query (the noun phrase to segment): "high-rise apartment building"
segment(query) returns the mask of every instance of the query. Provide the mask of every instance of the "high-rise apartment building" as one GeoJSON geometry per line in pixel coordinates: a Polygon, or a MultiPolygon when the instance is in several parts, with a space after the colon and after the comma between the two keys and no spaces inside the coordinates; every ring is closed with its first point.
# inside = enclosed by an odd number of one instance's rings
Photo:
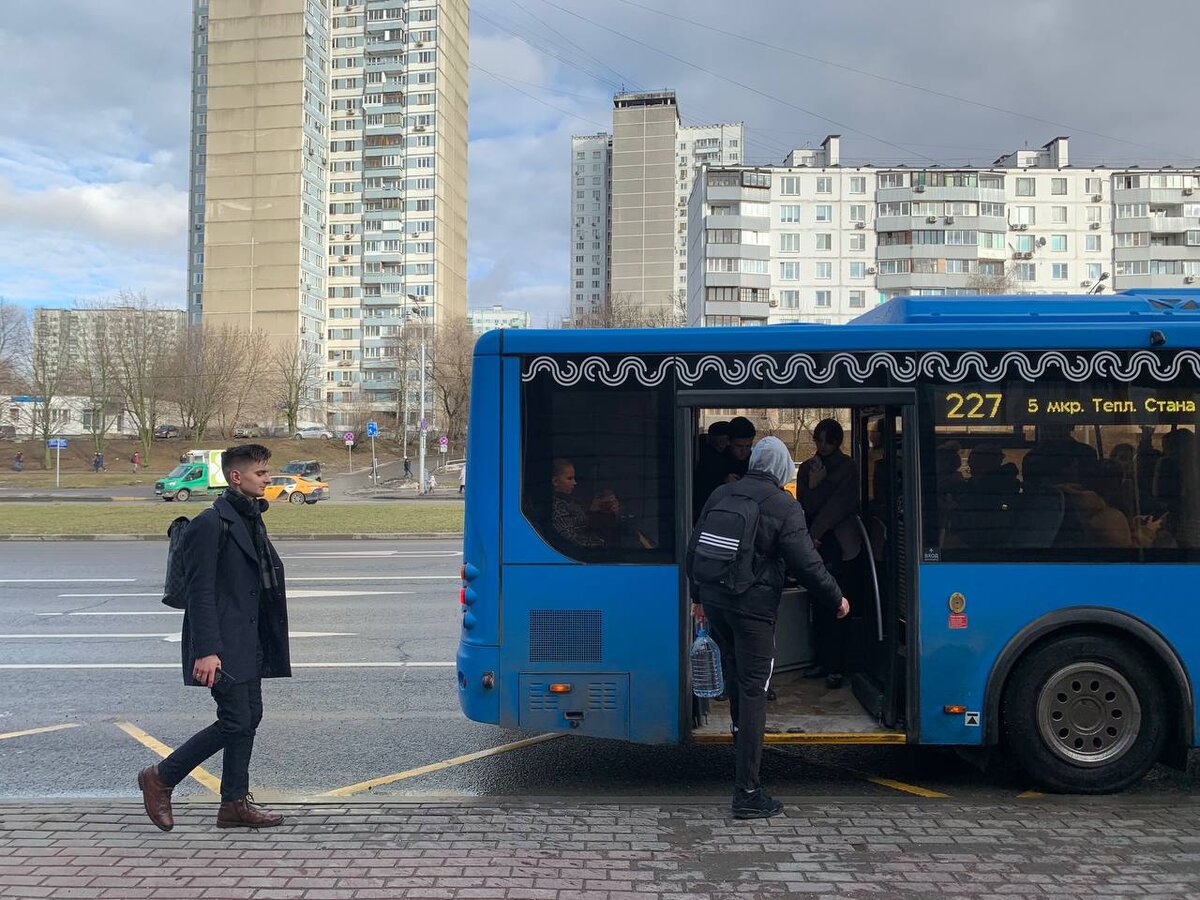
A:
{"type": "Polygon", "coordinates": [[[146,330],[169,345],[178,338],[188,322],[186,310],[167,308],[136,309],[127,307],[65,308],[39,307],[34,308],[32,333],[33,357],[50,371],[72,373],[93,362],[106,332],[115,335],[114,340],[120,341],[119,334],[130,327],[131,318],[145,316],[148,321],[146,330]]]}
{"type": "Polygon", "coordinates": [[[693,179],[703,164],[739,164],[744,140],[742,124],[681,126],[675,92],[624,93],[614,96],[613,132],[572,138],[571,319],[577,323],[602,318],[605,305],[617,297],[624,307],[654,318],[681,306],[686,293],[687,270],[686,261],[687,204],[693,179]]]}
{"type": "Polygon", "coordinates": [[[500,305],[494,305],[486,308],[468,310],[467,317],[473,332],[478,335],[494,329],[510,328],[517,329],[530,327],[530,315],[528,311],[506,308],[500,305]]]}
{"type": "Polygon", "coordinates": [[[838,137],[830,135],[818,150],[797,150],[779,167],[709,167],[696,179],[689,204],[687,321],[693,325],[749,325],[793,321],[843,322],[888,297],[901,294],[1072,293],[1109,289],[1181,287],[1195,283],[1200,271],[1200,170],[1071,167],[1067,138],[1056,138],[1038,150],[1016,151],[983,168],[842,167],[838,137]]]}
{"type": "Polygon", "coordinates": [[[397,349],[406,323],[423,329],[466,312],[467,1],[463,0],[245,0],[196,0],[196,33],[194,106],[206,113],[194,119],[193,153],[193,202],[203,203],[191,226],[203,231],[202,273],[192,272],[205,321],[232,321],[266,330],[273,339],[298,338],[324,361],[323,388],[312,404],[331,426],[357,426],[365,414],[418,408],[418,373],[397,349]]]}

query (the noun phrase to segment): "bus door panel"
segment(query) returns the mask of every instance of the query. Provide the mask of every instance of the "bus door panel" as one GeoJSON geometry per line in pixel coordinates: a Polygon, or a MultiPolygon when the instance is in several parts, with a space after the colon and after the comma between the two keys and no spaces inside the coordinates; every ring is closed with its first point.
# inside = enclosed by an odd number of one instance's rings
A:
{"type": "Polygon", "coordinates": [[[863,615],[854,637],[863,663],[851,682],[855,696],[864,707],[887,727],[895,727],[904,719],[907,647],[907,612],[912,568],[905,516],[907,507],[905,494],[911,479],[906,478],[901,406],[858,408],[854,413],[855,454],[860,467],[862,524],[867,545],[861,592],[856,602],[863,615]]]}

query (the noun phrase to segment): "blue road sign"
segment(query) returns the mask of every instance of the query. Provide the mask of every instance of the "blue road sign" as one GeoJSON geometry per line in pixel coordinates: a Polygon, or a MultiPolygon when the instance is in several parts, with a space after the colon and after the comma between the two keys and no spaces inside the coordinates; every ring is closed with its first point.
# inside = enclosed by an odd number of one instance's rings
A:
{"type": "Polygon", "coordinates": [[[376,437],[378,434],[378,424],[374,421],[369,421],[366,426],[367,430],[367,437],[376,437]]]}
{"type": "Polygon", "coordinates": [[[65,439],[49,439],[47,443],[48,449],[67,449],[68,445],[68,441],[65,439]]]}

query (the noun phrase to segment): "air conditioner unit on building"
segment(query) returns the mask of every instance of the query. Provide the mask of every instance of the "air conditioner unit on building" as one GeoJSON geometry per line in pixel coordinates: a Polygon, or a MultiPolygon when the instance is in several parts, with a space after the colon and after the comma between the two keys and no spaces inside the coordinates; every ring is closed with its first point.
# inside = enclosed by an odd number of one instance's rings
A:
{"type": "Polygon", "coordinates": [[[948,224],[953,224],[955,220],[953,216],[946,216],[945,219],[945,223],[948,224]]]}
{"type": "Polygon", "coordinates": [[[1101,222],[1093,222],[1088,226],[1092,230],[1099,230],[1101,227],[1101,222]]]}
{"type": "Polygon", "coordinates": [[[937,222],[937,217],[932,215],[931,215],[926,218],[926,222],[932,224],[937,222]]]}
{"type": "Polygon", "coordinates": [[[857,229],[865,229],[865,222],[861,221],[854,222],[854,227],[857,229]]]}
{"type": "Polygon", "coordinates": [[[866,273],[871,275],[876,274],[877,268],[872,266],[866,269],[866,273]]]}
{"type": "Polygon", "coordinates": [[[1023,259],[1023,254],[1019,251],[1012,253],[1012,257],[1014,260],[1023,259]]]}
{"type": "Polygon", "coordinates": [[[424,132],[426,129],[426,127],[422,125],[416,125],[413,130],[416,132],[424,132]]]}
{"type": "Polygon", "coordinates": [[[1022,256],[1024,260],[1029,260],[1033,258],[1033,253],[1031,252],[1024,252],[1022,256]]]}
{"type": "Polygon", "coordinates": [[[1028,229],[1028,224],[1024,223],[1022,223],[1018,225],[1018,230],[1023,231],[1029,230],[1028,229]]]}
{"type": "Polygon", "coordinates": [[[1194,188],[1183,188],[1182,193],[1186,196],[1191,196],[1194,192],[1194,188]]]}
{"type": "Polygon", "coordinates": [[[1190,276],[1185,276],[1184,281],[1185,283],[1190,284],[1195,283],[1197,277],[1189,275],[1190,276]]]}
{"type": "Polygon", "coordinates": [[[768,301],[769,303],[769,307],[772,308],[777,308],[778,304],[777,300],[773,299],[772,299],[768,301]]]}
{"type": "Polygon", "coordinates": [[[340,367],[349,367],[353,365],[353,360],[339,360],[337,364],[340,367]]]}
{"type": "Polygon", "coordinates": [[[1086,279],[1081,282],[1081,287],[1089,287],[1092,285],[1092,281],[1087,279],[1086,279]]]}
{"type": "Polygon", "coordinates": [[[1009,228],[1014,231],[1019,230],[1019,226],[1018,223],[1012,222],[1014,223],[1009,223],[1009,228]]]}
{"type": "Polygon", "coordinates": [[[1102,202],[1103,198],[1101,194],[1096,194],[1091,197],[1092,202],[1102,202]]]}
{"type": "Polygon", "coordinates": [[[921,184],[913,185],[913,192],[920,193],[925,191],[925,185],[921,184]]]}

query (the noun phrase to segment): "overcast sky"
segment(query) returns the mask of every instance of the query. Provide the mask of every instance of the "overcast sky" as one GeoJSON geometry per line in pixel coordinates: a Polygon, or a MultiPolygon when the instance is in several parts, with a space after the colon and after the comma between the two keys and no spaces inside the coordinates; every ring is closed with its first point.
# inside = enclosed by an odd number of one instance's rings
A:
{"type": "MultiPolygon", "coordinates": [[[[1115,0],[1011,0],[1007,3],[775,0],[471,0],[470,304],[475,307],[498,303],[530,310],[539,326],[567,311],[570,135],[610,130],[613,91],[674,88],[685,124],[740,120],[746,124],[749,162],[780,161],[790,147],[814,145],[830,132],[843,134],[843,162],[987,164],[1003,152],[1068,134],[1074,163],[1200,165],[1200,123],[1195,104],[1195,33],[1200,17],[1195,0],[1147,0],[1134,6],[1115,0]]],[[[26,305],[60,305],[132,288],[168,305],[184,305],[188,162],[190,0],[45,0],[5,4],[0,34],[0,295],[26,305]]]]}

